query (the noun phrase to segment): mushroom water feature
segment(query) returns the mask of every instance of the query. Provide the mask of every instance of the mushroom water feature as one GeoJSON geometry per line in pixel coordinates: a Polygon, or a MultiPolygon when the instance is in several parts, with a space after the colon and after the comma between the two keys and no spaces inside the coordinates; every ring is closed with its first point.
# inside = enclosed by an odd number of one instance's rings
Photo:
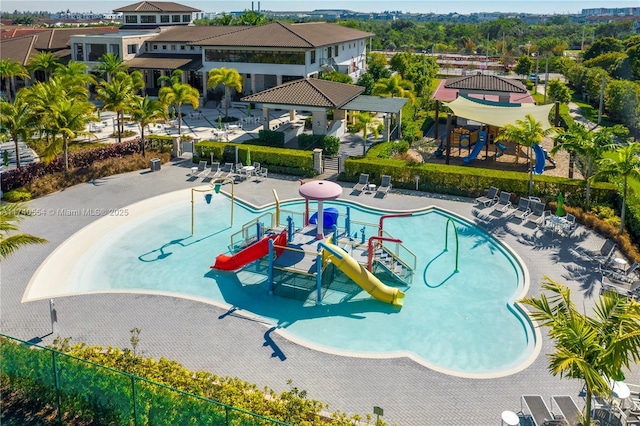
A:
{"type": "Polygon", "coordinates": [[[299,187],[299,194],[307,200],[314,200],[318,202],[317,224],[316,239],[324,239],[323,226],[323,201],[328,200],[334,200],[340,197],[342,193],[342,187],[339,185],[333,182],[322,180],[317,180],[304,183],[299,187]]]}

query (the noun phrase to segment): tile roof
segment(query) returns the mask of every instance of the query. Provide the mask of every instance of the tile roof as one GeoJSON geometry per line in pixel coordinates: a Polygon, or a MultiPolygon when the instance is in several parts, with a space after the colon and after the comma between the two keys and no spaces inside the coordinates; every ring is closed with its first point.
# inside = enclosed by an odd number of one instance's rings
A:
{"type": "Polygon", "coordinates": [[[193,8],[173,2],[142,1],[137,3],[112,10],[115,12],[199,12],[202,10],[193,8]]]}
{"type": "Polygon", "coordinates": [[[262,47],[311,48],[370,37],[375,34],[353,29],[334,24],[320,23],[291,24],[279,22],[275,22],[259,26],[233,27],[238,30],[202,39],[199,43],[204,45],[225,46],[262,47]]]}
{"type": "Polygon", "coordinates": [[[161,33],[149,40],[155,42],[196,42],[203,39],[208,38],[235,31],[245,27],[227,26],[179,26],[164,30],[161,33]]]}
{"type": "Polygon", "coordinates": [[[0,40],[0,59],[9,59],[12,61],[17,62],[25,66],[28,64],[29,57],[36,39],[38,35],[34,35],[0,40]]]}
{"type": "Polygon", "coordinates": [[[194,55],[176,54],[164,54],[160,56],[153,54],[143,54],[124,62],[132,69],[160,69],[173,70],[177,69],[188,70],[197,70],[202,68],[202,57],[198,54],[194,55]]]}
{"type": "Polygon", "coordinates": [[[353,111],[364,111],[390,113],[397,113],[401,111],[404,105],[408,102],[407,98],[360,95],[343,106],[343,109],[353,111]]]}
{"type": "Polygon", "coordinates": [[[487,91],[496,92],[519,93],[528,93],[526,88],[519,82],[492,75],[471,75],[469,76],[465,76],[449,78],[444,85],[444,88],[449,89],[487,91]]]}
{"type": "Polygon", "coordinates": [[[364,91],[364,87],[313,78],[304,78],[306,79],[295,80],[267,90],[247,96],[242,98],[242,101],[249,102],[304,106],[330,108],[340,108],[364,91]]]}

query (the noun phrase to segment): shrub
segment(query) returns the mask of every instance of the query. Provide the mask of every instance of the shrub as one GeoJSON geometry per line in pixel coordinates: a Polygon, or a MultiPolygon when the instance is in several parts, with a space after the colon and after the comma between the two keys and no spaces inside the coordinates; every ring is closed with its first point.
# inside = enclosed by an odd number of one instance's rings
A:
{"type": "Polygon", "coordinates": [[[402,154],[406,153],[409,149],[410,145],[407,141],[403,140],[404,141],[399,141],[395,144],[394,149],[396,153],[402,154]]]}
{"type": "Polygon", "coordinates": [[[9,202],[20,202],[29,201],[33,195],[29,192],[24,190],[14,189],[3,194],[3,199],[9,202]]]}
{"type": "Polygon", "coordinates": [[[253,144],[267,146],[280,147],[284,147],[284,133],[275,131],[265,130],[259,130],[259,136],[258,140],[252,141],[253,144]]]}
{"type": "Polygon", "coordinates": [[[340,146],[340,139],[336,137],[332,136],[328,136],[324,135],[321,140],[321,145],[325,155],[335,155],[339,152],[340,146]]]}

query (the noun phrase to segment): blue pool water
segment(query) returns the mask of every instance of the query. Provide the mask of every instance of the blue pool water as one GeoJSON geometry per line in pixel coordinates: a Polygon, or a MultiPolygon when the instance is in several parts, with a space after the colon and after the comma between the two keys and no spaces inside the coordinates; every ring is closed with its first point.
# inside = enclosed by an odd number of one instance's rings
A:
{"type": "MultiPolygon", "coordinates": [[[[122,224],[103,236],[95,236],[92,246],[75,265],[72,273],[73,291],[149,291],[183,295],[233,306],[259,317],[269,324],[277,325],[285,336],[322,350],[366,356],[411,356],[419,362],[442,371],[468,376],[501,375],[520,368],[531,359],[536,342],[532,324],[513,301],[522,296],[525,274],[523,268],[508,250],[488,234],[469,223],[439,210],[419,212],[410,217],[388,219],[384,229],[399,239],[417,255],[418,262],[413,284],[405,290],[405,301],[402,310],[375,300],[363,291],[339,303],[321,305],[267,294],[265,277],[249,270],[235,273],[212,271],[210,267],[219,253],[227,252],[231,234],[260,213],[236,203],[234,210],[234,227],[230,226],[230,199],[216,194],[208,205],[203,198],[197,197],[195,205],[195,233],[191,237],[191,204],[169,205],[122,224]],[[455,238],[450,231],[448,251],[444,252],[446,222],[450,217],[454,220],[459,236],[459,271],[455,272],[455,238]]],[[[351,205],[351,220],[377,224],[382,213],[351,205]]],[[[280,208],[302,212],[305,203],[284,203],[280,208]]],[[[324,203],[345,213],[347,202],[324,203]]],[[[353,224],[352,233],[361,227],[353,224]]]]}

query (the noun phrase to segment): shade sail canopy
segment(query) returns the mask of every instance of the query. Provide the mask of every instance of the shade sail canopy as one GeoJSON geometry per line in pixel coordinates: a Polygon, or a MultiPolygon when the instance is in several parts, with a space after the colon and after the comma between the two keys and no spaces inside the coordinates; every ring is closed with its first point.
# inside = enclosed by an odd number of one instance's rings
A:
{"type": "Polygon", "coordinates": [[[554,104],[540,106],[529,104],[510,104],[481,100],[460,96],[453,101],[446,104],[453,112],[456,116],[464,118],[493,126],[502,127],[508,124],[516,124],[516,120],[523,120],[529,113],[537,121],[541,123],[544,130],[552,127],[548,119],[549,113],[554,104]]]}

